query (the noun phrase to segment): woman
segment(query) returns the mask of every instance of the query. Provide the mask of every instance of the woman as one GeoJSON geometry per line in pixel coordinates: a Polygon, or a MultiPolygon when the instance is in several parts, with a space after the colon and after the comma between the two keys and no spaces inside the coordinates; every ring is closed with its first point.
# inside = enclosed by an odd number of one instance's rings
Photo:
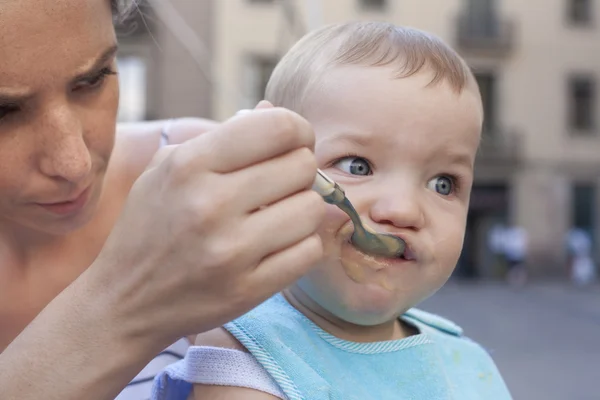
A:
{"type": "MultiPolygon", "coordinates": [[[[113,399],[159,352],[186,335],[211,329],[243,313],[299,277],[322,255],[321,243],[315,233],[325,207],[319,196],[309,190],[317,169],[311,149],[315,138],[308,124],[296,114],[271,107],[234,118],[218,126],[207,121],[191,119],[176,121],[169,128],[169,145],[158,152],[163,122],[128,125],[115,132],[119,88],[115,68],[116,39],[112,20],[118,10],[116,0],[4,0],[0,2],[0,387],[3,399],[113,399]],[[266,234],[273,240],[264,244],[266,234]]],[[[118,398],[136,399],[149,394],[130,391],[118,398]]]]}

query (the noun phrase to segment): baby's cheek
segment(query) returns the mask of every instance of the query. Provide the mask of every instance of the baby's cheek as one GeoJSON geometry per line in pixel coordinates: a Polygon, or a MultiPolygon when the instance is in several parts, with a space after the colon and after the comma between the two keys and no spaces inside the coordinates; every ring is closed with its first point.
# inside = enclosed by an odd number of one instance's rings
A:
{"type": "Polygon", "coordinates": [[[327,250],[328,243],[334,244],[335,240],[335,237],[343,225],[349,220],[348,216],[344,213],[338,208],[331,205],[327,205],[324,219],[318,231],[319,234],[327,250]]]}
{"type": "Polygon", "coordinates": [[[339,208],[331,205],[327,205],[323,221],[317,232],[321,238],[325,252],[326,258],[332,258],[336,259],[339,257],[340,249],[340,240],[338,236],[341,228],[349,219],[347,215],[342,212],[339,208]]]}
{"type": "Polygon", "coordinates": [[[454,229],[448,229],[445,233],[443,238],[439,241],[437,245],[438,260],[442,269],[452,271],[456,265],[460,256],[462,250],[464,235],[464,229],[462,229],[460,224],[456,224],[454,229]]]}

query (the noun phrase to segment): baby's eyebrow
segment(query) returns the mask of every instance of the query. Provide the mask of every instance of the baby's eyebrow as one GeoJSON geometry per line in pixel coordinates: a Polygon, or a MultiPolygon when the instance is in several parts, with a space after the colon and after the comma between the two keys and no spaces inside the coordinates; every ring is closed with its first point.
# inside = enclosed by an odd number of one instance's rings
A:
{"type": "Polygon", "coordinates": [[[456,165],[460,165],[471,168],[473,165],[473,157],[467,153],[463,152],[450,152],[446,151],[441,154],[436,155],[438,156],[442,156],[444,160],[451,164],[456,165]]]}
{"type": "Polygon", "coordinates": [[[362,147],[367,147],[371,142],[367,134],[362,134],[357,132],[347,131],[341,131],[333,133],[318,141],[318,145],[325,144],[330,142],[334,142],[338,143],[341,142],[345,142],[351,145],[362,147]]]}

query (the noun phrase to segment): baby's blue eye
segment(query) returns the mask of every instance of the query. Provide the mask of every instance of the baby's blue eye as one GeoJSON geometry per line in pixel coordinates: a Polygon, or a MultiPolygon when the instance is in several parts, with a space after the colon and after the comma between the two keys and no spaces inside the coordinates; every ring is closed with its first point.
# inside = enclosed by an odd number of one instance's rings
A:
{"type": "Polygon", "coordinates": [[[437,176],[428,182],[428,188],[435,191],[440,194],[446,196],[451,195],[454,191],[454,183],[452,179],[446,176],[437,176]]]}
{"type": "Polygon", "coordinates": [[[341,159],[335,163],[336,167],[345,172],[354,175],[359,175],[364,176],[372,174],[370,163],[365,159],[360,157],[346,157],[341,159]]]}

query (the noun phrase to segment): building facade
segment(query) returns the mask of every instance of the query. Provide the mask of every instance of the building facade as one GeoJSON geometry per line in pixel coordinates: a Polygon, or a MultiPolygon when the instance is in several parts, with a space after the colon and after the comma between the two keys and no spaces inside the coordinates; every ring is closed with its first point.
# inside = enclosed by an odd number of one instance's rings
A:
{"type": "MultiPolygon", "coordinates": [[[[600,5],[598,0],[332,0],[167,0],[149,2],[163,5],[147,11],[150,29],[123,38],[121,55],[125,63],[145,64],[145,90],[145,111],[132,114],[153,118],[193,115],[224,120],[240,109],[251,107],[262,98],[270,72],[281,55],[306,31],[325,24],[351,20],[382,20],[430,31],[448,42],[467,60],[479,82],[486,114],[482,145],[478,156],[464,251],[456,274],[466,276],[499,277],[504,271],[488,247],[488,233],[497,224],[519,225],[527,231],[529,240],[528,264],[532,274],[547,276],[563,273],[566,260],[565,235],[571,227],[579,227],[589,232],[595,242],[595,256],[600,256],[600,109],[598,82],[600,78],[600,5]]],[[[127,84],[123,82],[123,95],[127,96],[127,84]]]]}

